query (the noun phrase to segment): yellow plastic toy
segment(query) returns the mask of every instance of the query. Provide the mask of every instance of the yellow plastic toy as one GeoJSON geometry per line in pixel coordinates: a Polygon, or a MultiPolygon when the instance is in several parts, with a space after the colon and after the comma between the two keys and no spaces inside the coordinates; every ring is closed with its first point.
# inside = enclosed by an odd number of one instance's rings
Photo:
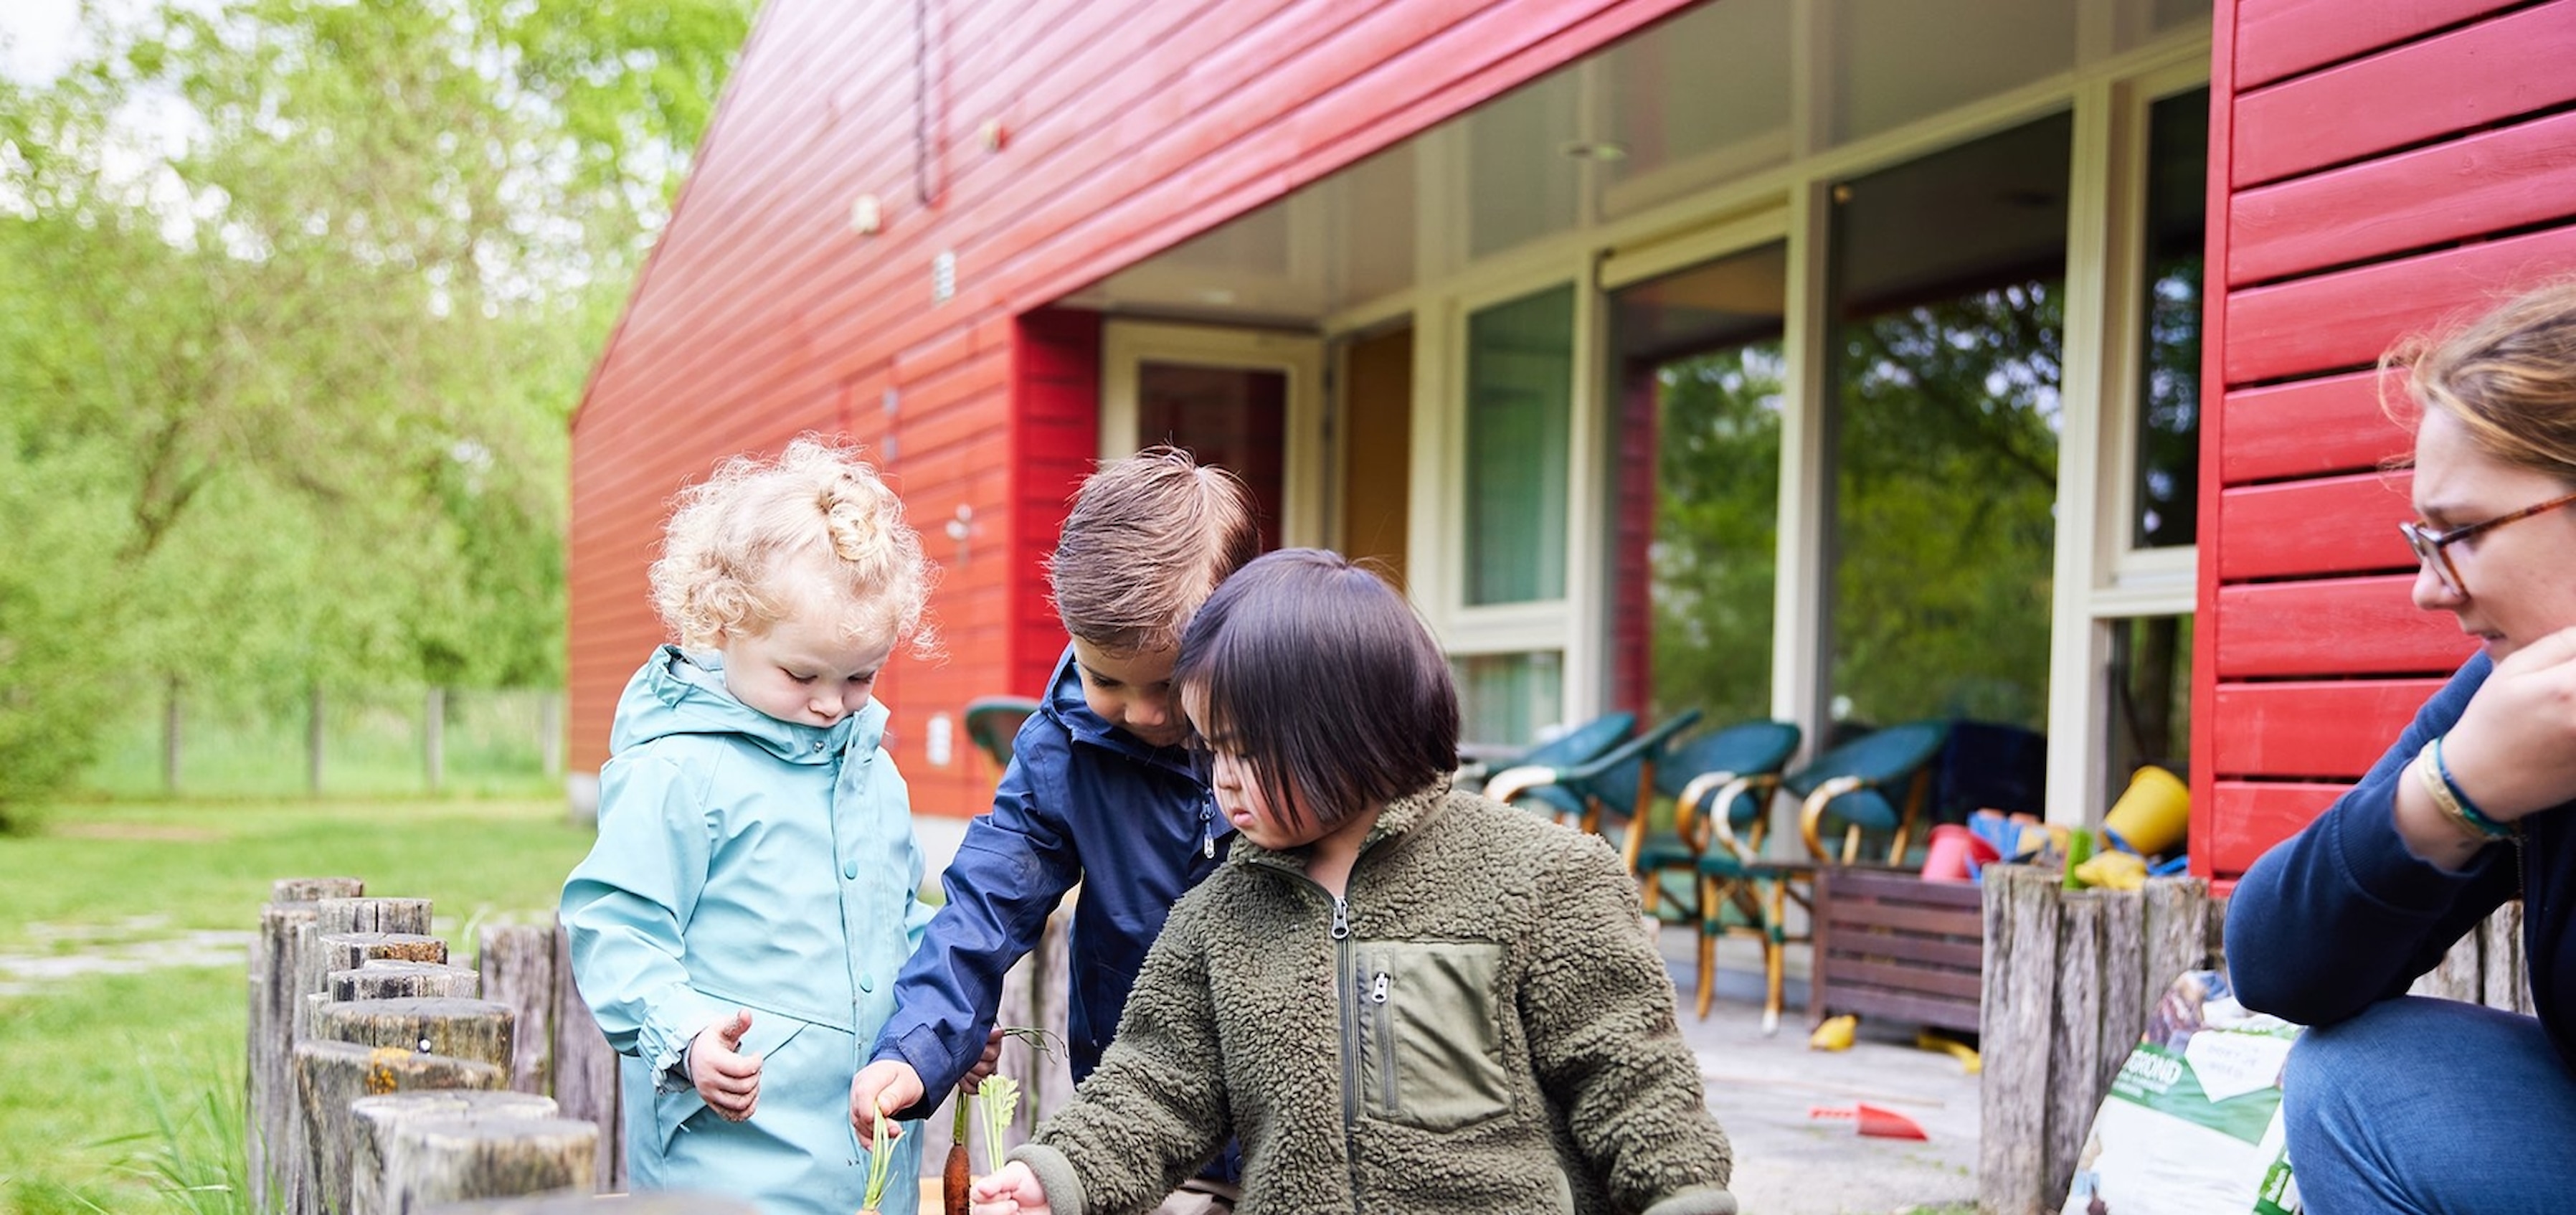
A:
{"type": "Polygon", "coordinates": [[[1858,1018],[1856,1014],[1844,1014],[1829,1018],[1819,1024],[1811,1034],[1809,1044],[1811,1049],[1837,1051],[1848,1049],[1854,1043],[1858,1018]]]}

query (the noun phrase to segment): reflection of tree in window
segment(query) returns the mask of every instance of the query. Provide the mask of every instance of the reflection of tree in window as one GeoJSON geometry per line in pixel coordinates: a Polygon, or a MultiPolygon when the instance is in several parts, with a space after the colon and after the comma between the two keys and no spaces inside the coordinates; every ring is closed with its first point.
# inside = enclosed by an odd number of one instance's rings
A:
{"type": "Polygon", "coordinates": [[[1729,722],[1767,716],[1769,711],[1783,362],[1780,344],[1769,341],[1685,359],[1656,368],[1661,417],[1657,455],[1657,507],[1651,561],[1653,585],[1653,696],[1658,713],[1697,705],[1712,721],[1729,722]]]}
{"type": "Polygon", "coordinates": [[[2199,402],[2208,97],[2206,88],[2156,101],[2149,113],[2143,353],[2137,430],[2136,495],[2131,541],[2144,548],[2189,545],[2196,542],[2199,402]]]}
{"type": "Polygon", "coordinates": [[[1908,718],[1957,715],[2037,727],[2044,717],[2061,365],[2062,300],[2056,283],[2028,281],[1905,308],[1842,327],[1837,502],[1840,553],[1835,590],[1835,686],[1852,716],[1881,723],[1908,718]]]}
{"type": "Polygon", "coordinates": [[[1834,718],[1878,725],[1924,717],[1963,717],[2036,728],[2045,721],[2063,344],[2063,297],[2072,122],[2060,113],[1834,186],[1830,424],[1832,471],[1829,710],[1834,718]]]}

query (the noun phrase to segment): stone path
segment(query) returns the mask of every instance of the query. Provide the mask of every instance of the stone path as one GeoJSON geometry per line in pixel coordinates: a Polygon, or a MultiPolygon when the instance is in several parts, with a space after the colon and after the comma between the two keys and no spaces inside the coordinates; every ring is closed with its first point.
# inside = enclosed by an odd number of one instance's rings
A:
{"type": "Polygon", "coordinates": [[[38,949],[25,952],[0,952],[0,997],[33,994],[54,983],[86,975],[136,973],[173,966],[245,966],[253,933],[247,930],[172,930],[161,916],[132,917],[103,925],[27,924],[26,933],[38,949]]]}

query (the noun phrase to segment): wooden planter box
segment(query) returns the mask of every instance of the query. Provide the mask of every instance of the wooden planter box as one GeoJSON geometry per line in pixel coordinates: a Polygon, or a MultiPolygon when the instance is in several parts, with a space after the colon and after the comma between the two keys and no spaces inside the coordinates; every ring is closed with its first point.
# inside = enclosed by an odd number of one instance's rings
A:
{"type": "Polygon", "coordinates": [[[1818,870],[1813,908],[1813,946],[1809,1008],[1811,1024],[1841,1012],[1883,1016],[1967,1032],[1979,1030],[1984,928],[1980,887],[1970,883],[1925,882],[1907,869],[1826,865],[1818,870]]]}

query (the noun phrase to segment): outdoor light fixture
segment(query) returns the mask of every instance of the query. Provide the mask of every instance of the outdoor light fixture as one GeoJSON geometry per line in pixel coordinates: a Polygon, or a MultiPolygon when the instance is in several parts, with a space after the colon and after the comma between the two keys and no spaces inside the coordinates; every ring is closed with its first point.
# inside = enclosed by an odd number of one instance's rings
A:
{"type": "Polygon", "coordinates": [[[1623,143],[1612,140],[1576,140],[1561,145],[1560,150],[1565,155],[1581,160],[1591,160],[1604,163],[1616,162],[1625,159],[1629,153],[1629,147],[1623,143]]]}

